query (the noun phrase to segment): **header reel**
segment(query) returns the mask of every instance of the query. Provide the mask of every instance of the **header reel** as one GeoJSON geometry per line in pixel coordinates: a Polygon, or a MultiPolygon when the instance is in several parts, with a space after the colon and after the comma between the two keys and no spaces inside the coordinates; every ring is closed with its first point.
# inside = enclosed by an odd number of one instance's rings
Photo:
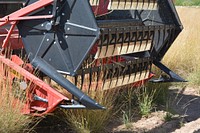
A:
{"type": "MultiPolygon", "coordinates": [[[[11,22],[11,27],[2,45],[3,49],[7,47],[10,38],[12,38],[12,32],[17,25],[24,48],[33,67],[38,69],[47,76],[68,91],[72,95],[71,100],[76,101],[68,105],[59,106],[65,108],[81,108],[102,109],[104,108],[84,93],[89,93],[89,91],[104,90],[120,87],[127,85],[140,84],[151,77],[151,67],[154,62],[160,62],[162,58],[182,29],[182,26],[174,7],[172,1],[168,0],[105,0],[30,0],[23,0],[24,7],[0,19],[0,27],[10,24],[11,22]]],[[[48,101],[47,95],[38,91],[37,95],[41,101],[48,101]]],[[[170,71],[169,69],[164,69],[163,65],[156,65],[162,69],[170,71]]],[[[170,72],[166,73],[173,79],[170,72]]],[[[36,102],[35,105],[42,106],[36,102]]]]}

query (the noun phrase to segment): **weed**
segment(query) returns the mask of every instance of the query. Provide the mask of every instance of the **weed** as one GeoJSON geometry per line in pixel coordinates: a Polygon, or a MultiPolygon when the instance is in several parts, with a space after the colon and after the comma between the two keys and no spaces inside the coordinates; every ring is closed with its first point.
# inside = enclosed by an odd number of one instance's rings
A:
{"type": "Polygon", "coordinates": [[[134,112],[132,112],[136,105],[136,103],[135,88],[131,87],[132,86],[127,86],[127,88],[124,88],[122,93],[121,91],[121,95],[119,95],[118,100],[121,100],[116,104],[119,106],[121,106],[121,110],[123,118],[123,122],[124,120],[124,118],[126,118],[125,121],[130,122],[131,122],[132,118],[132,113],[134,112]],[[122,103],[121,105],[119,104],[122,103]],[[125,117],[123,116],[127,116],[125,117]]]}
{"type": "Polygon", "coordinates": [[[147,116],[151,111],[153,107],[153,103],[155,96],[156,89],[155,91],[155,89],[149,90],[151,89],[147,89],[147,87],[142,87],[137,90],[139,90],[136,94],[138,101],[140,112],[142,116],[147,116]]]}
{"type": "Polygon", "coordinates": [[[169,113],[171,112],[166,112],[166,115],[164,117],[165,122],[170,121],[173,119],[173,114],[169,113]]]}
{"type": "Polygon", "coordinates": [[[129,113],[125,112],[127,111],[122,110],[122,119],[123,123],[126,127],[128,130],[130,128],[130,124],[132,121],[130,115],[129,117],[129,113]]]}
{"type": "Polygon", "coordinates": [[[166,103],[166,112],[167,110],[165,117],[164,115],[164,119],[167,123],[167,121],[171,121],[173,118],[173,114],[171,112],[170,108],[170,104],[169,100],[170,102],[169,98],[168,101],[166,103]]]}

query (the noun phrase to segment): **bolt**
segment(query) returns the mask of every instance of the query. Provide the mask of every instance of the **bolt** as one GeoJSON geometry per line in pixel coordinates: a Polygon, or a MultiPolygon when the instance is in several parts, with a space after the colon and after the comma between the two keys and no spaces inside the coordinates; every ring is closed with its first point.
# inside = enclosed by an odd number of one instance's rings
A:
{"type": "Polygon", "coordinates": [[[70,29],[71,28],[67,28],[68,32],[70,29]]]}
{"type": "Polygon", "coordinates": [[[62,13],[62,16],[66,15],[64,14],[66,13],[62,13]]]}
{"type": "Polygon", "coordinates": [[[52,23],[48,22],[45,26],[46,30],[50,31],[52,27],[52,23]]]}
{"type": "Polygon", "coordinates": [[[47,39],[47,43],[49,40],[50,39],[47,39]]]}
{"type": "Polygon", "coordinates": [[[60,44],[62,44],[62,41],[60,41],[60,44]]]}
{"type": "Polygon", "coordinates": [[[25,81],[21,81],[23,82],[20,82],[20,89],[25,90],[26,90],[27,86],[27,83],[25,81]]]}

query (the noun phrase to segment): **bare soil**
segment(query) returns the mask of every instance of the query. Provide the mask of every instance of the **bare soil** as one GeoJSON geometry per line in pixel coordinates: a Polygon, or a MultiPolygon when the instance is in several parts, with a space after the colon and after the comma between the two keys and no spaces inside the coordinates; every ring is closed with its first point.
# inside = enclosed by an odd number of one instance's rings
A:
{"type": "Polygon", "coordinates": [[[170,89],[170,93],[169,97],[170,101],[170,112],[172,112],[173,113],[168,122],[165,117],[167,112],[163,110],[164,111],[157,111],[152,113],[147,117],[142,118],[139,120],[134,122],[127,125],[120,125],[116,127],[113,128],[111,132],[118,133],[172,133],[170,132],[179,133],[191,133],[195,132],[196,133],[200,132],[200,98],[198,90],[200,90],[199,88],[196,88],[184,87],[180,89],[180,86],[179,88],[171,87],[170,89]]]}

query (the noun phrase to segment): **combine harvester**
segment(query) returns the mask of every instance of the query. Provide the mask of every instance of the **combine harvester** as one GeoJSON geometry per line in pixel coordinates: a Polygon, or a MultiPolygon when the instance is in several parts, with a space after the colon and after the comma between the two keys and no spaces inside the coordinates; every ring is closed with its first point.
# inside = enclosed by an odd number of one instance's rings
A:
{"type": "Polygon", "coordinates": [[[13,81],[17,79],[21,81],[19,84],[26,94],[26,99],[23,113],[29,114],[40,115],[52,112],[58,107],[68,109],[78,109],[82,108],[91,109],[104,109],[104,107],[87,95],[89,91],[113,89],[127,85],[139,85],[152,77],[151,70],[152,63],[168,75],[168,79],[162,78],[152,81],[156,82],[177,81],[185,81],[165,66],[160,62],[163,57],[182,29],[182,25],[180,21],[172,1],[170,0],[75,0],[1,0],[0,3],[0,38],[1,46],[0,65],[1,75],[13,81]],[[67,96],[61,93],[44,81],[44,79],[49,79],[60,86],[68,92],[67,96]],[[38,70],[38,75],[34,75],[34,70],[38,70]],[[8,49],[12,49],[12,54],[8,53],[8,49]],[[24,57],[28,57],[24,63],[24,57]]]}

